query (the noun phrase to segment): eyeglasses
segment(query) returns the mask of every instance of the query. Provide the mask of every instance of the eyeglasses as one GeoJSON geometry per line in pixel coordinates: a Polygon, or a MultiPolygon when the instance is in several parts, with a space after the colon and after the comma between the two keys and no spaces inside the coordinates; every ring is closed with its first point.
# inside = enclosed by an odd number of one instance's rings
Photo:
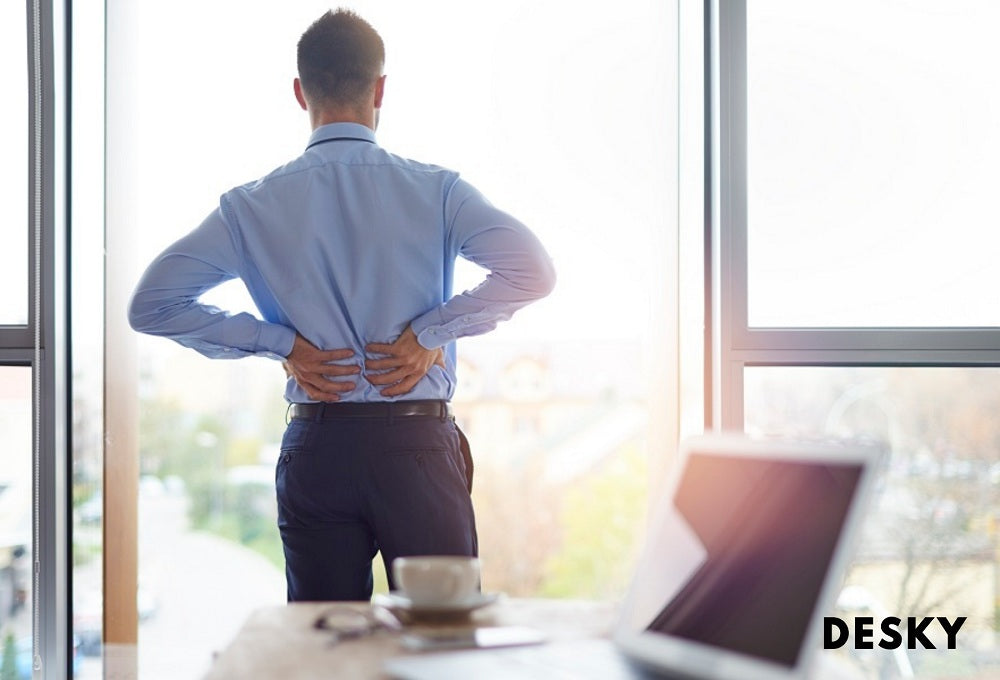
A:
{"type": "Polygon", "coordinates": [[[347,640],[360,638],[371,634],[381,629],[393,631],[401,630],[402,626],[398,619],[390,612],[380,607],[374,607],[369,610],[362,611],[346,607],[327,610],[320,614],[312,625],[314,629],[332,633],[332,645],[347,640]]]}

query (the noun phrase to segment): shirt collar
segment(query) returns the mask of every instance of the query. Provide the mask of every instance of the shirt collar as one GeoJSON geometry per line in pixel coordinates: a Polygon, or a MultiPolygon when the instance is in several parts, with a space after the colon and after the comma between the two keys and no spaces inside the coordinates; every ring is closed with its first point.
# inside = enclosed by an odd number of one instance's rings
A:
{"type": "Polygon", "coordinates": [[[354,140],[375,143],[375,132],[363,124],[344,122],[342,123],[333,123],[321,126],[315,129],[310,137],[307,149],[321,143],[339,140],[354,140]]]}

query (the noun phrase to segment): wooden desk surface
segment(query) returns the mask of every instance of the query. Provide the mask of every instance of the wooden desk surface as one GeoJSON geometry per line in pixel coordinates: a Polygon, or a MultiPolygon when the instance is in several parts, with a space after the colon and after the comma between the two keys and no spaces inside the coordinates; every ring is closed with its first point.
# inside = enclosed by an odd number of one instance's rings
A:
{"type": "MultiPolygon", "coordinates": [[[[397,634],[383,629],[359,638],[333,643],[333,634],[314,628],[315,621],[326,612],[345,609],[368,612],[369,603],[298,603],[261,609],[253,613],[230,644],[216,659],[205,680],[294,679],[340,677],[353,679],[386,678],[381,669],[385,658],[411,652],[401,647],[397,634]]],[[[584,637],[601,637],[610,633],[616,606],[612,603],[565,600],[503,599],[496,604],[475,612],[466,626],[501,625],[525,625],[541,630],[552,640],[564,640],[584,637]]]]}

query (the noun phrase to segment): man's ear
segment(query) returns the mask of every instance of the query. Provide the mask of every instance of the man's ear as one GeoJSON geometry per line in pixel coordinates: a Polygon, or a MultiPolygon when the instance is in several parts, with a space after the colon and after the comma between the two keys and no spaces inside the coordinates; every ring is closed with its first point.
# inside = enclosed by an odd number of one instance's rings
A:
{"type": "Polygon", "coordinates": [[[376,81],[374,92],[374,108],[379,110],[382,106],[386,76],[382,75],[376,81]]]}
{"type": "Polygon", "coordinates": [[[302,87],[300,79],[296,77],[293,82],[293,87],[296,99],[303,110],[308,110],[308,106],[302,87]]]}

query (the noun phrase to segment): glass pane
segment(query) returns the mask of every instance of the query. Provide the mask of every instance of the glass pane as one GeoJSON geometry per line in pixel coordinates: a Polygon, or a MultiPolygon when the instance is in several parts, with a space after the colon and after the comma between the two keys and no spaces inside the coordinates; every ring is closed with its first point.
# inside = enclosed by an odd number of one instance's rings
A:
{"type": "Polygon", "coordinates": [[[6,673],[11,667],[24,674],[11,677],[30,677],[33,656],[31,570],[33,492],[32,475],[32,421],[31,369],[26,367],[0,366],[0,668],[6,673]]]}
{"type": "MultiPolygon", "coordinates": [[[[647,498],[647,466],[662,466],[665,449],[649,444],[649,394],[667,382],[666,367],[660,372],[652,324],[665,323],[664,248],[675,223],[675,140],[676,6],[656,0],[628,0],[617,5],[613,21],[600,6],[528,2],[470,3],[459,0],[414,3],[358,2],[353,7],[382,33],[387,47],[387,91],[378,134],[380,144],[401,155],[458,169],[493,201],[532,227],[554,256],[560,279],[555,293],[487,336],[462,340],[455,410],[476,455],[475,505],[486,589],[522,596],[617,597],[624,587],[647,498]],[[621,105],[638,94],[643,101],[621,125],[621,105]],[[609,324],[592,321],[612,308],[609,324]],[[630,369],[608,357],[630,357],[630,369]]],[[[282,367],[261,359],[215,363],[160,338],[140,338],[141,386],[140,597],[150,604],[140,623],[140,677],[196,677],[254,608],[286,601],[281,544],[275,524],[274,466],[285,421],[282,367]]],[[[309,134],[308,121],[291,96],[295,42],[309,23],[329,8],[323,3],[216,2],[199,4],[198,23],[172,3],[142,3],[135,32],[142,89],[137,103],[141,152],[138,157],[141,263],[200,222],[227,189],[267,172],[302,152],[309,134]],[[234,96],[247,101],[236,119],[227,113],[234,96]],[[241,16],[239,35],[218,28],[241,16]],[[183,55],[173,45],[177,34],[187,35],[183,55]],[[170,201],[162,201],[163,186],[175,187],[170,201]]],[[[206,296],[222,308],[254,311],[241,285],[229,283],[206,296]]],[[[483,272],[470,266],[457,272],[456,291],[477,283],[483,272]]],[[[384,574],[376,563],[376,589],[385,590],[384,574]]]]}
{"type": "Polygon", "coordinates": [[[854,0],[836,5],[779,0],[747,3],[749,324],[756,326],[1000,326],[1000,308],[994,301],[1000,278],[994,255],[1000,245],[989,199],[999,182],[1000,128],[995,124],[1000,107],[1000,43],[994,37],[1000,19],[1000,4],[990,0],[944,3],[934,0],[854,0]]]}
{"type": "Polygon", "coordinates": [[[845,652],[853,663],[866,671],[865,677],[900,678],[910,666],[919,678],[996,677],[1000,667],[1000,533],[996,530],[1000,511],[1000,424],[995,416],[1000,405],[1000,368],[923,368],[755,367],[745,369],[745,425],[748,432],[767,435],[857,437],[880,443],[889,453],[888,465],[866,521],[857,555],[838,603],[838,616],[918,616],[969,617],[957,636],[957,649],[920,649],[895,653],[860,650],[845,652]]]}
{"type": "Polygon", "coordinates": [[[72,123],[77,134],[72,135],[72,154],[71,183],[73,187],[71,247],[72,331],[71,345],[73,373],[72,418],[72,557],[73,601],[72,622],[75,647],[77,680],[98,680],[104,677],[103,658],[103,509],[104,373],[103,320],[104,202],[103,123],[104,95],[103,43],[104,3],[75,2],[73,7],[72,74],[74,85],[72,101],[72,123]]]}
{"type": "Polygon", "coordinates": [[[28,322],[28,270],[27,266],[28,224],[28,110],[29,98],[27,68],[26,5],[22,2],[2,2],[0,6],[0,92],[5,92],[5,104],[0,109],[0,148],[3,152],[0,162],[0,241],[5,245],[0,250],[0,311],[0,325],[22,325],[28,322]]]}

